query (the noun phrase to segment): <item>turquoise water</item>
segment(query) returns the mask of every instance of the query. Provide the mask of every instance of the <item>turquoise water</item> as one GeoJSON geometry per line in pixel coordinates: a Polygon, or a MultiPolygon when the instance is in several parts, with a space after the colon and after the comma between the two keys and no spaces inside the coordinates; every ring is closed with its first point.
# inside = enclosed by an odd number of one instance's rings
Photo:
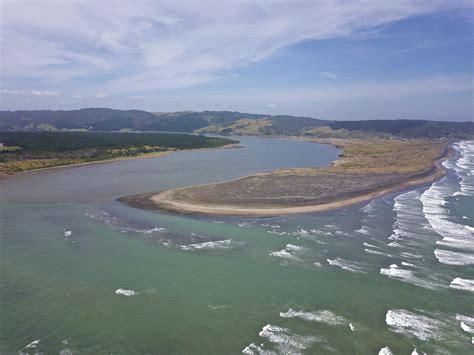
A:
{"type": "Polygon", "coordinates": [[[280,167],[328,165],[339,154],[334,148],[311,143],[284,140],[242,137],[243,149],[181,152],[164,157],[61,169],[0,180],[2,202],[0,206],[1,227],[0,350],[2,354],[20,352],[115,354],[147,353],[180,354],[276,353],[409,354],[416,348],[418,352],[472,354],[474,318],[473,160],[474,142],[466,142],[455,146],[457,153],[447,164],[449,175],[439,182],[330,213],[264,219],[188,217],[137,210],[115,202],[115,198],[124,195],[206,182],[227,180],[280,167]]]}

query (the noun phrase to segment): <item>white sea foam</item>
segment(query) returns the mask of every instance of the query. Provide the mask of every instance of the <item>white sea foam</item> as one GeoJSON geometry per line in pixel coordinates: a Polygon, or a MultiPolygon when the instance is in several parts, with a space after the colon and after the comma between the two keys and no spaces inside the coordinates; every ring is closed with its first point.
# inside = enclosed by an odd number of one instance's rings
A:
{"type": "Polygon", "coordinates": [[[250,228],[253,226],[250,223],[246,222],[239,222],[241,223],[237,223],[237,227],[238,226],[242,228],[250,228]]]}
{"type": "Polygon", "coordinates": [[[366,235],[371,235],[373,234],[369,227],[364,225],[365,226],[363,226],[359,229],[355,230],[355,232],[366,235]]]}
{"type": "Polygon", "coordinates": [[[242,350],[242,353],[251,355],[253,354],[272,355],[276,354],[276,352],[264,349],[264,344],[258,345],[254,343],[252,343],[250,344],[242,350]]]}
{"type": "MultiPolygon", "coordinates": [[[[287,233],[289,235],[295,236],[295,237],[319,241],[320,243],[319,238],[322,237],[327,237],[332,236],[334,231],[327,227],[328,226],[324,226],[320,229],[306,229],[300,228],[295,231],[287,233]]],[[[278,234],[280,233],[275,233],[278,234]]]]}
{"type": "Polygon", "coordinates": [[[336,314],[331,311],[327,310],[314,311],[312,312],[297,311],[290,308],[287,312],[280,312],[280,317],[285,318],[299,318],[307,321],[311,321],[323,323],[334,326],[337,325],[345,325],[349,324],[349,321],[343,317],[336,314]]]}
{"type": "Polygon", "coordinates": [[[41,340],[35,340],[33,341],[24,347],[26,349],[30,349],[35,348],[39,345],[40,341],[41,340]]]}
{"type": "Polygon", "coordinates": [[[126,222],[115,216],[114,216],[107,212],[102,210],[95,210],[86,214],[86,216],[103,223],[109,227],[118,231],[125,234],[129,234],[134,233],[148,235],[158,233],[162,233],[168,229],[156,226],[149,228],[138,228],[130,223],[126,222]]]}
{"type": "Polygon", "coordinates": [[[386,347],[385,347],[381,349],[380,350],[378,354],[379,355],[393,355],[393,353],[387,345],[386,347]]]}
{"type": "Polygon", "coordinates": [[[453,288],[461,290],[474,292],[474,280],[470,279],[464,279],[459,277],[454,279],[453,279],[450,284],[450,287],[453,288]]]}
{"type": "Polygon", "coordinates": [[[374,205],[375,204],[375,200],[371,200],[367,205],[360,209],[360,211],[368,214],[371,213],[375,212],[376,209],[374,205]]]}
{"type": "Polygon", "coordinates": [[[410,312],[405,310],[389,310],[386,314],[386,323],[389,327],[391,331],[411,337],[415,337],[423,341],[439,339],[442,334],[441,328],[442,324],[438,321],[427,316],[410,312]]]}
{"type": "Polygon", "coordinates": [[[219,305],[213,306],[215,305],[209,305],[208,307],[213,310],[225,309],[231,307],[228,305],[219,305]]]}
{"type": "Polygon", "coordinates": [[[379,250],[374,250],[366,248],[363,250],[367,253],[377,255],[388,257],[392,257],[392,255],[379,250]]]}
{"type": "Polygon", "coordinates": [[[399,254],[401,255],[400,256],[410,259],[422,259],[424,258],[423,255],[419,254],[420,253],[403,252],[399,254]]]}
{"type": "Polygon", "coordinates": [[[132,296],[136,295],[139,293],[135,291],[130,289],[124,289],[120,288],[115,291],[115,292],[117,295],[132,296]]]}
{"type": "Polygon", "coordinates": [[[393,279],[396,279],[400,281],[412,284],[418,286],[430,289],[437,289],[441,287],[439,284],[432,281],[425,277],[417,276],[413,270],[402,269],[395,264],[391,264],[388,268],[380,268],[380,274],[387,276],[393,279]]]}
{"type": "MultiPolygon", "coordinates": [[[[386,244],[390,247],[398,248],[402,248],[405,246],[400,243],[396,242],[392,242],[388,244],[386,244]]],[[[390,236],[389,238],[391,238],[390,236]]]]}
{"type": "Polygon", "coordinates": [[[72,231],[68,230],[65,230],[63,234],[65,236],[63,237],[68,237],[72,235],[72,231]]]}
{"type": "Polygon", "coordinates": [[[473,317],[465,316],[466,315],[457,314],[456,316],[456,320],[460,322],[460,325],[463,330],[464,331],[471,334],[474,334],[474,319],[473,317]]]}
{"type": "Polygon", "coordinates": [[[167,230],[166,228],[160,227],[154,226],[156,227],[154,227],[150,229],[132,229],[132,231],[134,231],[138,233],[149,234],[151,234],[157,232],[163,232],[167,230]]]}
{"type": "Polygon", "coordinates": [[[420,193],[417,191],[408,191],[410,192],[403,193],[395,197],[393,209],[396,213],[396,219],[393,225],[393,232],[389,239],[395,241],[388,245],[392,247],[403,248],[418,250],[420,245],[424,245],[428,242],[433,239],[431,228],[425,228],[426,220],[422,209],[422,205],[420,201],[420,193]]]}
{"type": "Polygon", "coordinates": [[[363,245],[369,248],[382,249],[380,248],[382,247],[378,246],[364,242],[363,245]]]}
{"type": "Polygon", "coordinates": [[[231,239],[227,239],[223,240],[212,241],[197,243],[186,245],[180,245],[179,248],[183,250],[189,251],[206,250],[223,250],[230,249],[235,247],[239,244],[237,243],[231,239]]]}
{"type": "Polygon", "coordinates": [[[269,324],[266,324],[259,333],[259,336],[268,340],[272,344],[276,351],[267,350],[264,348],[264,344],[257,345],[252,343],[241,351],[246,354],[274,354],[278,353],[283,354],[299,354],[316,342],[320,342],[319,338],[312,336],[305,336],[293,333],[289,329],[269,324]]]}
{"type": "Polygon", "coordinates": [[[448,167],[455,170],[456,174],[460,179],[459,183],[460,187],[459,195],[474,196],[474,141],[463,141],[463,142],[454,143],[453,147],[457,152],[457,160],[448,167]]]}
{"type": "Polygon", "coordinates": [[[432,228],[443,237],[443,241],[438,241],[437,244],[452,249],[456,249],[456,251],[445,249],[435,249],[435,255],[439,262],[450,265],[469,265],[474,264],[474,232],[461,224],[452,221],[448,210],[445,206],[447,202],[446,198],[453,195],[454,191],[452,186],[448,184],[446,177],[442,180],[434,183],[423,193],[420,199],[423,204],[423,211],[432,228]]]}
{"type": "Polygon", "coordinates": [[[435,249],[434,253],[439,262],[449,265],[456,265],[461,266],[470,265],[474,264],[474,253],[467,253],[454,251],[450,250],[440,249],[435,249]]]}
{"type": "Polygon", "coordinates": [[[74,355],[76,352],[69,348],[64,348],[66,349],[63,349],[59,351],[59,355],[74,355]]]}
{"type": "Polygon", "coordinates": [[[356,273],[366,273],[365,264],[360,263],[353,261],[346,260],[338,257],[334,258],[336,259],[327,259],[327,261],[331,266],[335,266],[340,268],[344,270],[350,271],[356,273]]]}
{"type": "MultiPolygon", "coordinates": [[[[460,322],[459,324],[462,330],[467,333],[474,335],[474,318],[463,315],[457,314],[456,316],[456,320],[460,322]]],[[[471,336],[471,343],[474,344],[474,336],[471,336]]]]}
{"type": "Polygon", "coordinates": [[[287,244],[284,249],[278,251],[270,252],[269,255],[283,259],[286,261],[302,261],[303,256],[308,254],[310,250],[304,247],[291,244],[287,244]]]}
{"type": "Polygon", "coordinates": [[[404,262],[405,261],[401,262],[401,265],[414,268],[418,268],[420,267],[412,263],[404,262]]]}

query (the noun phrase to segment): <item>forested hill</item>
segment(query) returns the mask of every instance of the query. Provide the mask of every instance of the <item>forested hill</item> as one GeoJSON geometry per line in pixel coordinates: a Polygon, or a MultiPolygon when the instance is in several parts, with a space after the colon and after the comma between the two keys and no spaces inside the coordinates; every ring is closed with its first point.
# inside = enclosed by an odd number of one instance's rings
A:
{"type": "Polygon", "coordinates": [[[300,135],[331,138],[361,138],[382,137],[423,138],[474,138],[474,122],[447,122],[416,120],[385,120],[339,121],[323,120],[306,117],[299,117],[284,115],[273,116],[269,115],[222,111],[155,113],[137,110],[120,110],[100,108],[88,108],[79,110],[63,111],[40,110],[36,111],[0,111],[0,131],[111,131],[159,131],[207,133],[226,135],[300,135]]]}

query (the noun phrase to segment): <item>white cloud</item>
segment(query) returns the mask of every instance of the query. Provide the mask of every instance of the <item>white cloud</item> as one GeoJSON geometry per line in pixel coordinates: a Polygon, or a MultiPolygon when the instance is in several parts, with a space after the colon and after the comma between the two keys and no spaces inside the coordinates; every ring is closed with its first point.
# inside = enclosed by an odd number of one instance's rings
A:
{"type": "Polygon", "coordinates": [[[22,95],[46,96],[56,96],[61,95],[61,91],[55,91],[35,90],[15,90],[3,89],[2,92],[3,94],[22,95]]]}
{"type": "Polygon", "coordinates": [[[71,98],[76,99],[81,99],[84,97],[82,95],[78,94],[74,95],[72,95],[71,98]]]}
{"type": "Polygon", "coordinates": [[[327,79],[334,79],[338,78],[338,75],[335,73],[328,71],[324,71],[316,73],[316,75],[320,76],[327,79]]]}
{"type": "Polygon", "coordinates": [[[11,94],[15,95],[20,94],[25,94],[29,92],[25,90],[17,90],[3,89],[2,92],[4,94],[11,94]]]}
{"type": "Polygon", "coordinates": [[[314,0],[251,1],[247,0],[211,1],[156,1],[138,0],[134,2],[73,0],[69,1],[27,0],[23,1],[2,1],[1,30],[2,57],[1,78],[14,83],[17,78],[34,79],[48,87],[51,83],[66,86],[79,82],[93,90],[118,93],[187,87],[210,81],[231,77],[234,69],[263,59],[284,47],[305,40],[317,40],[351,36],[406,18],[460,6],[469,6],[469,1],[455,1],[429,0],[421,1],[403,0],[382,2],[362,0],[344,1],[314,0]]]}
{"type": "MultiPolygon", "coordinates": [[[[256,107],[261,106],[261,102],[278,102],[278,108],[286,105],[311,104],[311,105],[362,99],[388,99],[393,100],[417,97],[421,95],[428,95],[442,93],[472,92],[474,89],[472,76],[466,75],[454,75],[452,76],[444,76],[422,77],[382,82],[363,82],[344,84],[328,87],[324,85],[305,87],[274,87],[265,91],[248,89],[244,91],[213,92],[209,94],[218,102],[245,102],[256,107]]],[[[194,99],[201,100],[199,96],[195,94],[194,99]]]]}
{"type": "Polygon", "coordinates": [[[31,91],[32,95],[39,96],[58,96],[62,94],[58,91],[45,91],[37,90],[33,90],[31,91]]]}
{"type": "Polygon", "coordinates": [[[104,93],[99,93],[96,95],[97,96],[95,97],[100,99],[109,97],[109,95],[104,93]]]}
{"type": "Polygon", "coordinates": [[[131,96],[129,96],[128,99],[133,100],[142,100],[142,97],[141,96],[133,95],[131,96]]]}
{"type": "Polygon", "coordinates": [[[275,104],[266,104],[265,107],[270,108],[277,108],[277,105],[275,104]]]}

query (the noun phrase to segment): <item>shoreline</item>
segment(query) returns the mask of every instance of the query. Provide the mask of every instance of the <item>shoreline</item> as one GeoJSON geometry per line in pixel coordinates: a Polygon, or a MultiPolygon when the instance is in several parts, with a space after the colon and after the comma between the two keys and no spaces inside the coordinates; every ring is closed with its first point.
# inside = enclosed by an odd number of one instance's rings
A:
{"type": "Polygon", "coordinates": [[[159,157],[166,156],[173,153],[179,152],[198,151],[202,151],[218,149],[235,149],[243,147],[238,143],[231,143],[221,147],[203,148],[183,149],[181,150],[177,149],[173,149],[165,151],[141,154],[136,156],[126,157],[127,156],[87,162],[81,162],[72,164],[68,164],[48,167],[37,169],[22,171],[10,174],[0,173],[0,179],[5,178],[37,173],[51,170],[77,167],[90,165],[97,164],[102,164],[111,163],[115,162],[128,160],[149,159],[159,157]]]}
{"type": "MultiPolygon", "coordinates": [[[[319,203],[306,205],[277,207],[273,205],[249,206],[234,204],[216,203],[207,202],[197,203],[173,200],[173,193],[187,189],[186,187],[123,197],[116,199],[132,207],[150,210],[156,210],[181,214],[198,215],[240,217],[272,217],[284,215],[324,212],[330,211],[369,201],[382,196],[416,186],[420,186],[438,180],[447,173],[442,164],[452,153],[450,148],[447,144],[445,149],[429,168],[413,173],[395,184],[390,184],[368,191],[354,191],[351,197],[344,196],[340,194],[319,203]]],[[[206,184],[198,186],[210,186],[215,184],[206,184]]],[[[243,177],[233,181],[238,181],[248,177],[243,177]]],[[[331,165],[337,164],[338,158],[331,165]]],[[[254,174],[249,177],[254,177],[260,174],[254,174]]]]}

